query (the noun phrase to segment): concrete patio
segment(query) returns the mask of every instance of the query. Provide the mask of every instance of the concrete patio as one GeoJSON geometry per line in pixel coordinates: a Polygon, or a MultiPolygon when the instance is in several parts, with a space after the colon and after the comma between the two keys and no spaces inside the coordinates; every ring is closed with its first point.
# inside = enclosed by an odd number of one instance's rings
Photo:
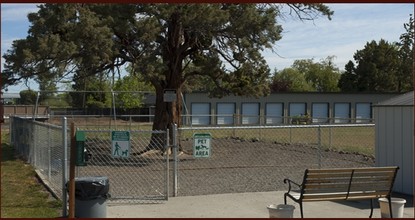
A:
{"type": "MultiPolygon", "coordinates": [[[[208,195],[198,196],[172,197],[167,201],[156,204],[127,204],[123,205],[115,204],[109,204],[107,208],[107,217],[110,218],[269,218],[267,206],[271,204],[284,204],[283,191],[275,191],[273,192],[262,192],[248,193],[226,194],[208,195]]],[[[370,213],[370,201],[342,201],[340,202],[312,202],[304,203],[304,218],[368,218],[370,213]]],[[[394,193],[392,197],[404,198],[406,201],[403,218],[414,218],[413,196],[403,195],[394,193]]],[[[378,201],[374,202],[374,212],[372,218],[380,218],[381,216],[378,201]]],[[[299,206],[289,199],[287,203],[295,206],[294,214],[294,218],[300,218],[300,213],[299,206]]]]}

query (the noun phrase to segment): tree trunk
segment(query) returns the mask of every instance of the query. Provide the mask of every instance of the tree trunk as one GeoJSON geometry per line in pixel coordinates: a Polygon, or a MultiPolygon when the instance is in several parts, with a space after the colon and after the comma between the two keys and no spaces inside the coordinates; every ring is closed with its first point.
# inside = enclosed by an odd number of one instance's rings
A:
{"type": "MultiPolygon", "coordinates": [[[[157,131],[165,131],[169,128],[169,138],[170,142],[167,144],[170,148],[173,144],[173,124],[175,124],[179,127],[181,124],[181,112],[182,106],[181,91],[180,87],[176,89],[176,102],[164,102],[164,89],[160,88],[156,90],[156,103],[154,119],[152,130],[157,131]]],[[[164,148],[166,139],[164,134],[153,133],[149,144],[145,150],[139,153],[140,154],[144,153],[151,150],[158,150],[164,153],[167,149],[164,148]]]]}
{"type": "MultiPolygon", "coordinates": [[[[182,75],[182,64],[184,57],[185,50],[183,50],[182,41],[183,29],[180,20],[180,13],[173,13],[171,16],[171,21],[168,28],[167,39],[163,49],[163,63],[167,65],[168,69],[164,74],[166,80],[158,81],[154,81],[153,84],[156,89],[156,100],[155,115],[153,125],[153,130],[163,130],[170,129],[170,136],[168,145],[172,147],[173,136],[172,125],[176,123],[179,128],[181,124],[181,112],[182,108],[181,89],[184,82],[182,75]],[[164,97],[164,93],[165,89],[174,90],[176,91],[176,100],[173,102],[165,102],[164,97]]],[[[151,140],[149,145],[145,151],[152,150],[158,150],[165,151],[165,139],[164,135],[156,134],[152,134],[151,140]]]]}

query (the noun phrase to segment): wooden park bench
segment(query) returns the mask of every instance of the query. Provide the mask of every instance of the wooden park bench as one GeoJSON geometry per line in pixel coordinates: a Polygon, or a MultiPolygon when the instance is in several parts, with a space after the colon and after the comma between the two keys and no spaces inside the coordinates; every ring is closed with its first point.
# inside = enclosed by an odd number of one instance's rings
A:
{"type": "Polygon", "coordinates": [[[303,181],[301,184],[296,183],[289,179],[284,179],[284,183],[288,183],[288,192],[284,194],[284,203],[287,204],[287,197],[291,198],[294,201],[300,205],[301,218],[303,218],[303,202],[350,200],[363,200],[370,199],[371,210],[369,218],[371,218],[373,213],[373,199],[382,198],[388,198],[389,204],[390,217],[392,218],[391,195],[393,185],[399,167],[394,166],[392,167],[378,167],[356,168],[343,168],[321,169],[306,169],[304,174],[303,181]],[[298,190],[293,190],[293,185],[295,185],[298,190]]]}

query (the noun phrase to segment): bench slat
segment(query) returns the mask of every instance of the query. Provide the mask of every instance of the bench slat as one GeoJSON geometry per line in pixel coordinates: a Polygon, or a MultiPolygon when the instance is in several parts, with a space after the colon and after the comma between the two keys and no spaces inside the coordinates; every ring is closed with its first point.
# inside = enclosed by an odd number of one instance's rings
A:
{"type": "MultiPolygon", "coordinates": [[[[377,188],[381,187],[384,188],[388,188],[390,185],[390,181],[373,181],[369,182],[352,182],[350,185],[351,191],[356,191],[353,189],[364,188],[362,187],[377,188]]],[[[308,183],[303,186],[304,189],[315,188],[342,188],[342,187],[347,189],[349,185],[349,183],[343,182],[335,182],[333,183],[308,183]]]]}
{"type": "MultiPolygon", "coordinates": [[[[308,179],[306,180],[306,184],[321,183],[348,183],[350,180],[350,178],[320,178],[314,179],[308,179]]],[[[393,177],[387,177],[381,176],[383,177],[353,177],[352,183],[366,182],[389,182],[393,180],[393,177]]]]}
{"type": "Polygon", "coordinates": [[[319,193],[313,194],[304,194],[302,200],[305,201],[326,201],[331,200],[360,199],[365,199],[378,198],[382,197],[387,196],[389,192],[387,191],[371,192],[367,192],[361,191],[363,192],[358,192],[352,193],[347,196],[347,192],[329,193],[325,193],[317,194],[319,193]]]}
{"type": "Polygon", "coordinates": [[[367,172],[386,171],[391,171],[395,172],[395,171],[397,167],[371,167],[367,168],[338,168],[320,169],[307,169],[308,173],[330,173],[335,172],[333,173],[340,172],[352,172],[354,169],[354,172],[367,172]]]}
{"type": "Polygon", "coordinates": [[[352,184],[350,188],[351,193],[352,192],[354,191],[365,190],[375,190],[380,191],[384,190],[386,191],[390,190],[390,184],[388,183],[383,184],[381,183],[375,183],[373,184],[369,184],[371,185],[365,184],[352,184]]]}
{"type": "MultiPolygon", "coordinates": [[[[310,188],[304,189],[304,195],[308,194],[319,193],[341,192],[349,190],[348,189],[347,186],[343,186],[345,187],[335,187],[317,188],[310,188]]],[[[379,186],[377,187],[362,187],[351,189],[350,192],[351,194],[356,192],[363,191],[374,191],[378,192],[385,191],[389,191],[389,187],[379,186]]]]}
{"type": "MultiPolygon", "coordinates": [[[[351,182],[351,184],[360,185],[364,184],[368,185],[369,184],[385,184],[387,185],[392,183],[393,179],[385,178],[381,178],[377,179],[373,178],[365,178],[359,179],[353,178],[351,182]]],[[[335,184],[349,184],[350,180],[351,179],[320,179],[318,180],[310,180],[304,183],[304,187],[306,187],[309,185],[316,185],[335,184]]]]}
{"type": "Polygon", "coordinates": [[[383,171],[379,172],[354,172],[353,176],[356,177],[363,177],[367,176],[376,177],[386,177],[393,178],[393,177],[395,173],[394,171],[392,172],[388,172],[383,171]]]}
{"type": "MultiPolygon", "coordinates": [[[[331,172],[329,173],[307,173],[307,177],[308,179],[323,178],[336,178],[334,177],[341,178],[349,178],[352,176],[352,172],[331,172]]],[[[380,172],[354,172],[353,175],[355,177],[363,177],[367,176],[374,177],[386,177],[393,178],[395,172],[388,172],[382,171],[380,172]]]]}

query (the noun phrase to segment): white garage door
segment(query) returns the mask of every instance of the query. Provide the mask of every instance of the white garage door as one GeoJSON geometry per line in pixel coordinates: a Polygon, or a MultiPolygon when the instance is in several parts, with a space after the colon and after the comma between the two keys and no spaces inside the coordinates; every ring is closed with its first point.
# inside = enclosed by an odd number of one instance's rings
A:
{"type": "Polygon", "coordinates": [[[209,125],[210,123],[210,104],[208,103],[193,103],[191,104],[192,120],[192,125],[209,125]]]}
{"type": "Polygon", "coordinates": [[[289,116],[298,116],[305,115],[306,113],[306,103],[290,103],[289,106],[289,116]]]}
{"type": "Polygon", "coordinates": [[[230,125],[234,124],[235,105],[235,103],[218,103],[217,106],[217,124],[220,125],[230,125]]]}
{"type": "Polygon", "coordinates": [[[242,124],[259,124],[259,103],[242,103],[242,124]]]}
{"type": "Polygon", "coordinates": [[[349,123],[350,115],[350,104],[348,103],[335,103],[334,106],[334,118],[335,118],[334,122],[337,123],[349,123]]]}
{"type": "Polygon", "coordinates": [[[369,103],[357,103],[356,106],[356,123],[366,123],[370,122],[371,116],[371,104],[369,103]]]}
{"type": "Polygon", "coordinates": [[[283,103],[267,103],[266,106],[266,124],[278,124],[283,123],[283,103]]]}
{"type": "Polygon", "coordinates": [[[328,119],[328,103],[313,103],[312,106],[312,122],[315,123],[326,123],[328,119]]]}

